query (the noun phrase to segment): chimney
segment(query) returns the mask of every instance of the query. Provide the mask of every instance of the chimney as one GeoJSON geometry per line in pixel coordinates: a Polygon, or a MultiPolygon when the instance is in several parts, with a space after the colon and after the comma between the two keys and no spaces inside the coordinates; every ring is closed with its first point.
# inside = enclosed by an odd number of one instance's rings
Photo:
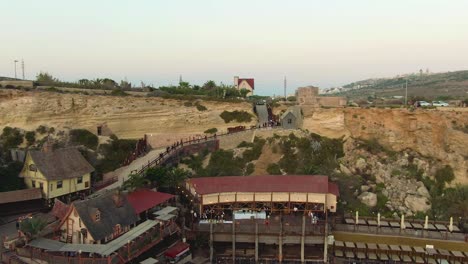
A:
{"type": "Polygon", "coordinates": [[[47,153],[49,153],[53,151],[53,144],[51,138],[50,140],[50,136],[48,136],[46,141],[43,145],[42,148],[42,152],[47,153]]]}
{"type": "Polygon", "coordinates": [[[238,76],[234,76],[234,85],[237,90],[238,88],[239,77],[238,76]]]}

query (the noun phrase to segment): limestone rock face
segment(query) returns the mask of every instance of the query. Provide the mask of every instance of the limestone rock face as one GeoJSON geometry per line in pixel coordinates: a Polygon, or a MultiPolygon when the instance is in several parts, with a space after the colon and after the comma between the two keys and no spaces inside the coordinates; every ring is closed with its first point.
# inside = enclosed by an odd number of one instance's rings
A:
{"type": "Polygon", "coordinates": [[[420,186],[417,190],[417,194],[421,196],[426,198],[430,198],[430,194],[426,187],[424,185],[420,186]]]}
{"type": "Polygon", "coordinates": [[[357,170],[358,169],[359,171],[363,171],[365,170],[367,165],[366,162],[363,158],[359,158],[356,162],[355,166],[357,170]]]}
{"type": "Polygon", "coordinates": [[[362,194],[358,196],[358,199],[363,203],[370,207],[375,207],[377,204],[377,196],[375,193],[369,192],[363,192],[362,194]]]}
{"type": "Polygon", "coordinates": [[[405,206],[409,208],[412,212],[419,212],[417,211],[425,212],[430,209],[430,205],[428,203],[428,199],[425,197],[418,196],[414,195],[408,195],[405,200],[405,206]]]}
{"type": "Polygon", "coordinates": [[[340,171],[346,175],[352,175],[352,173],[345,165],[341,164],[340,165],[340,171]]]}

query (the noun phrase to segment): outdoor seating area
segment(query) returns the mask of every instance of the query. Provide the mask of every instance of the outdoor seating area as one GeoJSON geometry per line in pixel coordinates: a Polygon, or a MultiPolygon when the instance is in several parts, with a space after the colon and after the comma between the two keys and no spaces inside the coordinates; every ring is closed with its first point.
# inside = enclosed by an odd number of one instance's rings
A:
{"type": "Polygon", "coordinates": [[[333,254],[335,258],[352,260],[356,260],[387,261],[393,261],[399,263],[445,263],[456,264],[467,263],[468,259],[468,252],[454,251],[450,251],[442,249],[415,247],[404,245],[393,245],[370,243],[343,241],[335,241],[333,247],[333,254]]]}
{"type": "Polygon", "coordinates": [[[355,218],[349,217],[342,220],[338,219],[333,227],[335,231],[353,232],[375,234],[412,237],[419,237],[431,239],[452,240],[461,241],[465,241],[465,234],[454,224],[450,227],[449,222],[428,222],[427,224],[422,220],[404,220],[402,229],[402,223],[396,219],[378,221],[376,218],[358,218],[357,225],[355,218]]]}

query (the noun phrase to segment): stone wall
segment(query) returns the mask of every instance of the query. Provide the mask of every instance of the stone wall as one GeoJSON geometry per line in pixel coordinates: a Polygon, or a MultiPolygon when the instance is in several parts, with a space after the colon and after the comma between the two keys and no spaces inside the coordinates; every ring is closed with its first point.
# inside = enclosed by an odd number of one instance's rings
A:
{"type": "Polygon", "coordinates": [[[301,87],[296,90],[296,99],[299,105],[303,106],[320,107],[322,106],[327,107],[341,107],[346,106],[347,100],[343,97],[331,97],[319,96],[319,87],[309,86],[307,87],[301,87]]]}
{"type": "Polygon", "coordinates": [[[21,86],[24,87],[33,87],[34,85],[33,81],[21,80],[2,80],[4,81],[0,81],[0,85],[3,87],[6,87],[7,85],[17,87],[21,86]]]}

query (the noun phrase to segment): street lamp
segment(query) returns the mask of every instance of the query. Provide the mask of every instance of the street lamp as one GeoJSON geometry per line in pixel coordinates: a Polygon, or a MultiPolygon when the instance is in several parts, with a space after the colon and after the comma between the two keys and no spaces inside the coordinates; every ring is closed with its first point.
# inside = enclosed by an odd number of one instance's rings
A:
{"type": "Polygon", "coordinates": [[[17,77],[17,69],[16,65],[18,61],[19,60],[14,60],[14,66],[15,80],[17,77]]]}

